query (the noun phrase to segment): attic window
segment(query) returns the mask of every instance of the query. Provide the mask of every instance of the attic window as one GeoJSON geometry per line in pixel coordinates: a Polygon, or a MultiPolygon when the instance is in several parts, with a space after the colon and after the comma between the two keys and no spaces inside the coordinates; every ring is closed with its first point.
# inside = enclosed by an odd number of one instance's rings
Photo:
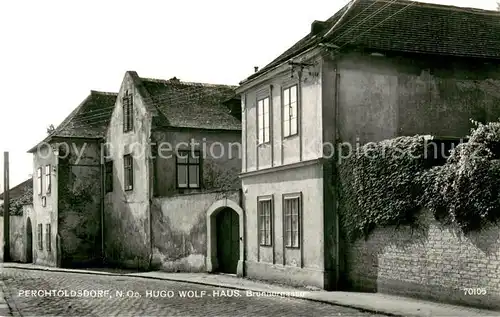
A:
{"type": "Polygon", "coordinates": [[[133,97],[129,92],[128,90],[127,90],[122,100],[123,110],[123,130],[124,132],[128,132],[133,130],[133,97]]]}

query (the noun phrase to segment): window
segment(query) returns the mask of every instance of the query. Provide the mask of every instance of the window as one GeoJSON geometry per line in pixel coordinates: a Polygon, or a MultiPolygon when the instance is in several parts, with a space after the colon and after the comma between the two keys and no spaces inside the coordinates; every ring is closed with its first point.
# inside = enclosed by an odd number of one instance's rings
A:
{"type": "Polygon", "coordinates": [[[46,207],[46,196],[42,196],[41,200],[42,198],[42,207],[46,207]]]}
{"type": "Polygon", "coordinates": [[[47,251],[51,251],[51,224],[47,224],[46,227],[46,245],[47,251]]]}
{"type": "Polygon", "coordinates": [[[272,246],[272,224],[273,222],[272,217],[273,213],[272,208],[272,198],[262,198],[258,200],[259,229],[259,240],[261,246],[272,246]]]}
{"type": "Polygon", "coordinates": [[[38,224],[37,231],[38,242],[38,246],[39,250],[43,250],[43,233],[42,228],[43,230],[42,224],[38,224]]]}
{"type": "Polygon", "coordinates": [[[126,191],[133,190],[133,160],[131,155],[125,155],[124,158],[124,188],[126,191]]]}
{"type": "Polygon", "coordinates": [[[437,138],[433,137],[431,140],[426,141],[424,153],[425,158],[430,164],[432,166],[444,165],[447,161],[450,156],[452,151],[459,145],[468,141],[467,139],[443,138],[437,138]]]}
{"type": "Polygon", "coordinates": [[[300,241],[299,243],[300,235],[300,196],[294,195],[295,196],[284,197],[284,204],[283,208],[284,212],[284,232],[285,236],[284,238],[285,242],[285,246],[289,248],[300,248],[300,241]]]}
{"type": "Polygon", "coordinates": [[[297,85],[295,85],[289,88],[288,88],[283,91],[283,129],[284,137],[291,136],[297,134],[298,130],[298,116],[297,89],[297,85]]]}
{"type": "Polygon", "coordinates": [[[133,97],[129,92],[128,90],[127,90],[122,100],[123,112],[123,130],[124,132],[128,132],[133,130],[133,97]]]}
{"type": "Polygon", "coordinates": [[[39,167],[37,170],[37,177],[38,191],[38,195],[42,195],[43,190],[42,173],[42,167],[39,167]]]}
{"type": "Polygon", "coordinates": [[[269,101],[269,97],[259,100],[258,103],[257,113],[258,119],[257,126],[258,124],[258,140],[259,144],[265,143],[269,142],[270,138],[270,120],[269,101]]]}
{"type": "Polygon", "coordinates": [[[113,190],[113,161],[107,161],[105,164],[105,185],[106,193],[114,191],[113,190]]]}
{"type": "Polygon", "coordinates": [[[51,190],[51,165],[46,165],[45,168],[45,178],[46,194],[50,194],[51,190]]]}
{"type": "Polygon", "coordinates": [[[176,162],[177,168],[177,188],[200,188],[201,178],[200,174],[201,164],[201,156],[199,151],[179,151],[176,162]]]}

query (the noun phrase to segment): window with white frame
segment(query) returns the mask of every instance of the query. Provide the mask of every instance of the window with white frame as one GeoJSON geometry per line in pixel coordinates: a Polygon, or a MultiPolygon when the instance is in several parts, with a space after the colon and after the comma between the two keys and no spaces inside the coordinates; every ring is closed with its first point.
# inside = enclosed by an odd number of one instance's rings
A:
{"type": "Polygon", "coordinates": [[[297,89],[297,85],[295,85],[283,90],[283,129],[284,137],[292,136],[298,133],[298,114],[297,89]]]}
{"type": "Polygon", "coordinates": [[[271,197],[263,197],[258,199],[259,235],[260,246],[272,246],[272,235],[273,229],[272,231],[273,221],[273,206],[271,197]]]}
{"type": "Polygon", "coordinates": [[[50,194],[51,190],[51,165],[46,165],[45,168],[45,186],[46,194],[50,194]]]}
{"type": "Polygon", "coordinates": [[[257,105],[257,112],[258,120],[257,124],[258,132],[258,143],[261,144],[269,142],[270,138],[270,116],[269,101],[269,97],[268,97],[258,100],[257,105]]]}
{"type": "Polygon", "coordinates": [[[37,179],[38,195],[42,195],[43,191],[42,171],[42,167],[39,167],[37,170],[37,179]]]}
{"type": "Polygon", "coordinates": [[[300,248],[300,234],[301,202],[300,195],[295,195],[285,196],[283,202],[284,226],[284,241],[287,248],[300,248]]]}

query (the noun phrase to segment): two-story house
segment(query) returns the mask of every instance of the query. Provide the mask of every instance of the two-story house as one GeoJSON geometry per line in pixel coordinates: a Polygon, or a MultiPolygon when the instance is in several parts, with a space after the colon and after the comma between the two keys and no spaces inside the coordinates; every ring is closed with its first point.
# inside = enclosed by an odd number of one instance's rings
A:
{"type": "Polygon", "coordinates": [[[102,257],[101,252],[102,236],[100,223],[101,213],[101,167],[100,158],[102,139],[105,134],[116,97],[116,93],[93,91],[64,119],[62,123],[41,142],[28,151],[33,154],[33,215],[27,219],[26,229],[32,228],[32,232],[27,232],[27,239],[31,240],[33,262],[39,265],[54,266],[64,266],[87,265],[91,262],[98,262],[102,257]]]}
{"type": "Polygon", "coordinates": [[[326,21],[314,21],[308,34],[269,64],[241,82],[237,91],[241,96],[242,118],[242,189],[244,194],[245,226],[246,233],[244,270],[251,277],[335,289],[345,272],[336,198],[332,155],[340,141],[353,145],[400,136],[419,134],[460,138],[466,136],[471,126],[469,119],[485,122],[495,120],[500,116],[499,96],[500,78],[500,14],[495,12],[406,1],[353,0],[326,21]]]}
{"type": "Polygon", "coordinates": [[[242,247],[243,213],[240,206],[239,182],[241,129],[240,104],[233,86],[184,82],[174,77],[169,80],[142,78],[133,70],[125,73],[106,136],[106,188],[104,222],[106,262],[137,268],[159,267],[171,271],[193,271],[218,270],[235,273],[239,264],[241,274],[243,252],[242,247]]]}

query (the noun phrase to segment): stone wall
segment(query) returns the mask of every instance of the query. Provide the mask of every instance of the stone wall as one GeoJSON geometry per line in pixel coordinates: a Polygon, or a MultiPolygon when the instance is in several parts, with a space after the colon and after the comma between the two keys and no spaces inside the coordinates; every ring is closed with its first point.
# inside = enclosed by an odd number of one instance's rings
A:
{"type": "Polygon", "coordinates": [[[207,235],[206,212],[213,203],[220,199],[228,198],[239,204],[239,195],[238,191],[232,191],[230,192],[207,192],[199,194],[190,194],[159,198],[154,198],[151,209],[152,214],[153,252],[153,257],[154,265],[165,271],[174,272],[199,272],[207,270],[205,264],[207,249],[207,235]]]}
{"type": "MultiPolygon", "coordinates": [[[[33,205],[23,205],[23,211],[21,215],[10,215],[10,251],[11,261],[18,262],[26,262],[26,249],[27,243],[26,224],[26,220],[28,217],[32,217],[33,209],[33,205]]],[[[4,230],[3,224],[4,220],[3,216],[0,216],[0,260],[4,261],[3,260],[4,230]]]]}
{"type": "Polygon", "coordinates": [[[486,308],[500,308],[500,228],[495,226],[467,235],[452,227],[444,227],[436,221],[428,211],[423,211],[420,217],[421,229],[415,230],[408,228],[386,228],[376,229],[366,241],[360,240],[348,247],[346,263],[347,276],[354,290],[371,291],[416,297],[443,302],[462,304],[486,308]]]}

